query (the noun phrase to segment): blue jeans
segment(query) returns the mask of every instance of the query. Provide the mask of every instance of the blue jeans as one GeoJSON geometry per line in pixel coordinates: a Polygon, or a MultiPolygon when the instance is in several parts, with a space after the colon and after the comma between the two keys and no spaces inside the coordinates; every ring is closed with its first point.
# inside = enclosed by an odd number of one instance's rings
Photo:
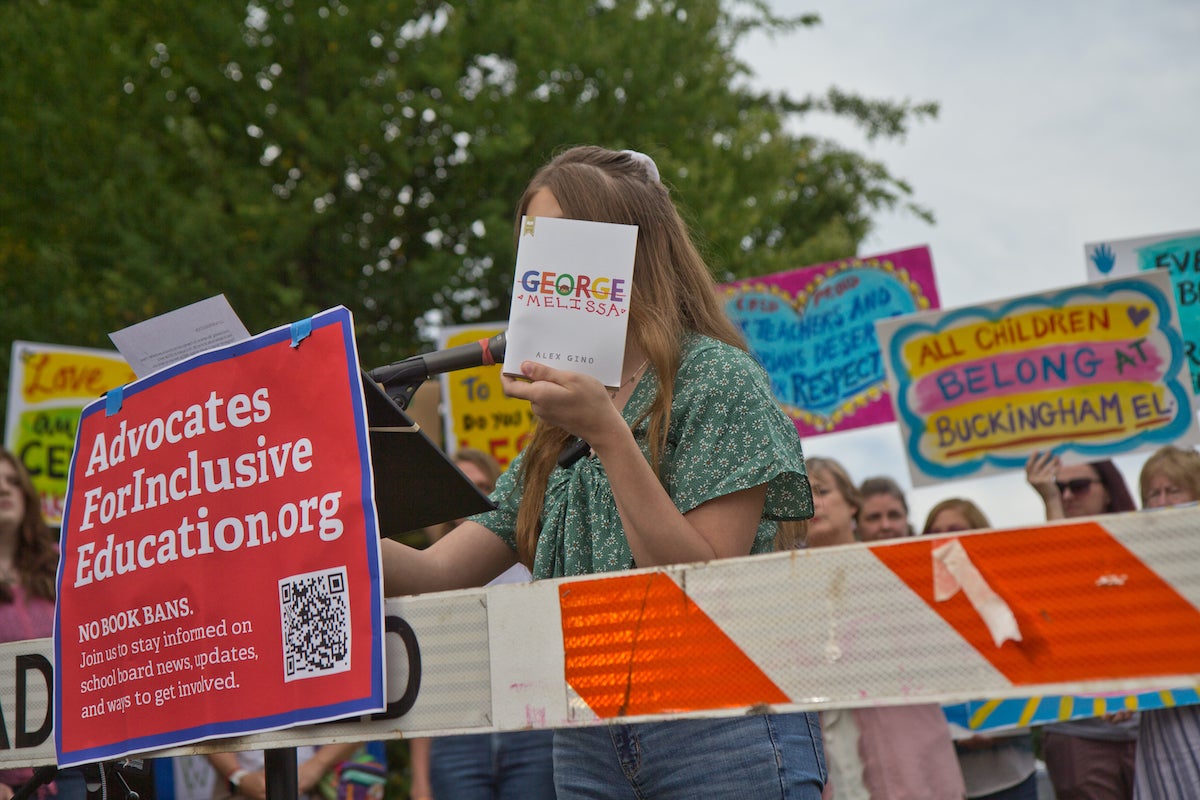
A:
{"type": "Polygon", "coordinates": [[[499,733],[463,735],[434,738],[430,746],[430,780],[434,795],[439,800],[551,800],[555,797],[552,753],[553,730],[536,730],[499,733]]]}
{"type": "Polygon", "coordinates": [[[991,794],[980,796],[974,800],[1038,800],[1036,773],[1033,773],[1020,783],[1014,786],[991,794]]]}
{"type": "Polygon", "coordinates": [[[817,800],[827,779],[819,723],[814,714],[795,713],[708,719],[688,719],[628,725],[615,725],[555,730],[554,747],[555,781],[559,800],[601,799],[606,800],[693,800],[697,797],[766,800],[817,800]]]}
{"type": "Polygon", "coordinates": [[[57,790],[55,797],[59,800],[86,800],[87,790],[82,767],[61,769],[55,779],[57,790]]]}

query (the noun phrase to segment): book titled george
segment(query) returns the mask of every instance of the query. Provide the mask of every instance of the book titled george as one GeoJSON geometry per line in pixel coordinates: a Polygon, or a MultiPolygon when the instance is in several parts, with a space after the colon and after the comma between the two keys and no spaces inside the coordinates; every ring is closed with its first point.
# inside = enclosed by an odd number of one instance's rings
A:
{"type": "Polygon", "coordinates": [[[521,224],[503,370],[506,374],[519,375],[521,362],[529,360],[589,375],[611,388],[620,385],[637,238],[637,226],[544,217],[524,217],[521,224]]]}

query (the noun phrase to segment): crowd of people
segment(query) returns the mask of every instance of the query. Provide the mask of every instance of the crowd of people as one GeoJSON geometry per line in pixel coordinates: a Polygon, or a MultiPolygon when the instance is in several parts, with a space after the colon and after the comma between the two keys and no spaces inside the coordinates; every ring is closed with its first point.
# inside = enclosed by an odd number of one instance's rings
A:
{"type": "MultiPolygon", "coordinates": [[[[614,392],[578,374],[531,362],[503,380],[507,395],[529,401],[539,423],[529,446],[499,479],[492,496],[499,509],[467,520],[423,551],[385,542],[385,584],[388,592],[412,593],[481,585],[518,561],[530,567],[534,579],[607,572],[802,547],[826,547],[915,535],[904,493],[893,477],[875,475],[857,483],[835,459],[803,458],[791,424],[780,418],[762,374],[712,301],[713,287],[649,158],[635,153],[576,147],[538,171],[521,201],[518,213],[639,224],[637,264],[622,382],[614,392]],[[591,445],[590,455],[571,468],[557,468],[556,457],[575,437],[591,445]]],[[[709,797],[956,798],[1022,799],[1038,797],[1036,751],[1041,753],[1058,799],[1200,796],[1194,769],[1175,769],[1180,741],[1192,741],[1198,717],[1188,708],[1049,725],[1036,736],[1029,729],[955,739],[939,705],[916,704],[727,720],[683,720],[555,731],[553,747],[557,797],[692,797],[699,785],[709,797]]],[[[1044,503],[1047,521],[1135,510],[1136,504],[1112,462],[1065,463],[1052,452],[1031,455],[1025,474],[1044,503]]],[[[989,528],[985,512],[967,498],[949,498],[933,508],[920,532],[941,534],[989,528]]],[[[1161,477],[1158,455],[1142,471],[1144,507],[1194,501],[1182,479],[1161,477]]],[[[1196,764],[1195,749],[1189,742],[1185,763],[1196,764]]]]}
{"type": "MultiPolygon", "coordinates": [[[[887,475],[856,480],[833,458],[804,458],[795,427],[773,398],[768,379],[721,308],[711,276],[651,159],[640,153],[584,146],[566,150],[535,173],[518,205],[518,213],[637,225],[639,230],[623,374],[615,389],[575,372],[530,362],[503,379],[506,395],[528,401],[538,423],[527,446],[504,472],[483,454],[460,452],[456,460],[465,475],[490,492],[497,509],[432,530],[424,548],[382,540],[383,580],[388,596],[483,586],[497,580],[538,580],[712,560],[792,548],[815,548],[989,528],[987,516],[970,498],[951,498],[935,505],[917,534],[901,485],[887,475]],[[557,464],[563,449],[579,439],[591,450],[568,468],[557,464]]],[[[901,706],[623,723],[516,734],[468,736],[412,741],[412,800],[535,798],[819,798],[889,800],[1025,800],[1038,797],[1036,752],[1044,759],[1057,800],[1200,797],[1200,711],[1191,706],[1054,724],[1036,733],[1026,729],[956,739],[939,705],[920,703],[901,706]]],[[[19,463],[6,453],[0,461],[0,634],[11,639],[50,635],[57,554],[51,534],[34,518],[37,499],[19,463]]],[[[1112,462],[1066,463],[1050,451],[1029,457],[1027,479],[1044,503],[1046,521],[1132,511],[1138,506],[1112,462]]],[[[1147,509],[1200,501],[1200,454],[1166,446],[1147,461],[1139,478],[1141,505],[1147,509]]],[[[262,765],[237,754],[212,755],[221,797],[264,796],[262,765]]],[[[301,758],[301,787],[308,790],[356,747],[315,748],[301,758]]],[[[0,772],[0,800],[28,775],[0,772]]],[[[70,797],[67,782],[44,791],[70,797]]]]}

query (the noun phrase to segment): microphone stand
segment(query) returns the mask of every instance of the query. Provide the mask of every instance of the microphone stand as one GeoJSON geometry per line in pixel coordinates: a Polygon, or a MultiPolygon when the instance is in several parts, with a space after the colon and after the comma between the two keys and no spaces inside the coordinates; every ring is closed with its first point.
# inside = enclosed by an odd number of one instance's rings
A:
{"type": "Polygon", "coordinates": [[[401,362],[401,366],[412,363],[412,369],[408,369],[396,377],[383,381],[377,381],[383,390],[402,411],[407,411],[409,403],[413,403],[413,397],[428,378],[425,368],[425,363],[420,361],[420,357],[414,356],[401,362]]]}
{"type": "Polygon", "coordinates": [[[297,749],[293,747],[264,750],[264,770],[266,778],[266,800],[296,800],[298,796],[298,765],[297,749]]]}
{"type": "Polygon", "coordinates": [[[426,378],[421,378],[399,384],[392,383],[382,384],[385,394],[395,402],[403,412],[407,410],[418,388],[425,382],[426,378]]]}

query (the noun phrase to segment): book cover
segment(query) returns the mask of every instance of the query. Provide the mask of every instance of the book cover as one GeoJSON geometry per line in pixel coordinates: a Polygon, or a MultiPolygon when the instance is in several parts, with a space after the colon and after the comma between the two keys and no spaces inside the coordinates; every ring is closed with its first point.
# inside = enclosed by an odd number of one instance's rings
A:
{"type": "Polygon", "coordinates": [[[593,376],[612,389],[620,385],[637,237],[637,226],[556,218],[526,216],[521,223],[503,372],[518,375],[522,361],[529,360],[593,376]]]}

